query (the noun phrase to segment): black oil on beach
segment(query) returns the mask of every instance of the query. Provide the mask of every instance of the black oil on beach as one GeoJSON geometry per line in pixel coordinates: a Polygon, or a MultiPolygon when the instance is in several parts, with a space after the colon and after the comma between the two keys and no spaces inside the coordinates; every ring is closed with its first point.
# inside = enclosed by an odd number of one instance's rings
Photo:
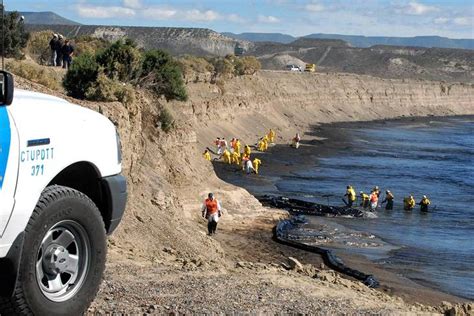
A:
{"type": "Polygon", "coordinates": [[[382,198],[387,188],[395,194],[395,208],[391,212],[378,207],[377,218],[331,218],[311,217],[307,229],[314,229],[330,238],[315,238],[314,243],[325,241],[327,247],[336,249],[340,253],[362,254],[377,264],[420,283],[447,293],[474,300],[474,117],[458,117],[454,118],[437,118],[323,125],[304,137],[301,148],[297,150],[278,144],[267,153],[259,155],[263,162],[260,175],[245,176],[239,172],[232,172],[227,168],[215,168],[219,175],[227,181],[245,187],[254,194],[271,193],[341,206],[346,185],[351,184],[356,190],[370,193],[370,189],[377,184],[382,190],[382,198]],[[402,198],[412,193],[418,202],[425,193],[431,200],[431,211],[426,214],[420,213],[418,207],[411,212],[402,211],[402,198]]]}

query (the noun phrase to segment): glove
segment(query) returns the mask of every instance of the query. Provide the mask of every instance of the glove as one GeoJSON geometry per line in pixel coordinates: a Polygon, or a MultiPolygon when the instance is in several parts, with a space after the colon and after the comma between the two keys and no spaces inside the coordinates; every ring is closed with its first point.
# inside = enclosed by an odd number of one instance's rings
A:
{"type": "Polygon", "coordinates": [[[219,209],[218,213],[218,217],[221,217],[222,215],[222,213],[219,209]]]}

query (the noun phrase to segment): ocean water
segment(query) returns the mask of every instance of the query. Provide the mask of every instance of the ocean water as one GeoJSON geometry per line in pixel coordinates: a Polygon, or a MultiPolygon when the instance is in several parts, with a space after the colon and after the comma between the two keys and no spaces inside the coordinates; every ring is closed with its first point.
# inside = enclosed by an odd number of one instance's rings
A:
{"type": "Polygon", "coordinates": [[[377,209],[377,218],[309,218],[313,224],[327,224],[327,230],[349,231],[336,247],[366,255],[373,261],[416,281],[440,290],[474,300],[474,117],[464,117],[418,122],[367,123],[365,127],[347,125],[339,128],[347,138],[347,142],[332,154],[315,159],[314,165],[281,178],[275,185],[280,193],[322,203],[341,205],[346,185],[353,184],[357,193],[361,190],[368,193],[376,184],[382,189],[382,198],[387,188],[395,194],[395,210],[387,211],[382,208],[377,209]],[[424,194],[431,199],[430,213],[420,213],[418,207],[412,212],[403,211],[402,198],[412,193],[418,202],[424,194]]]}

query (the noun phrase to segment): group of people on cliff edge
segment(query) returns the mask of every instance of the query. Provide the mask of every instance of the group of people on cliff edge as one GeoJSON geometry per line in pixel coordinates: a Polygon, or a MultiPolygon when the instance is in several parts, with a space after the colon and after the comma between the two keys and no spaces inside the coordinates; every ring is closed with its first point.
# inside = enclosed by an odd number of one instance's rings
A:
{"type": "Polygon", "coordinates": [[[50,49],[51,53],[51,66],[57,67],[55,66],[61,67],[67,69],[71,66],[73,54],[74,54],[74,48],[71,44],[69,39],[64,39],[63,35],[54,33],[51,38],[49,44],[50,49]]]}

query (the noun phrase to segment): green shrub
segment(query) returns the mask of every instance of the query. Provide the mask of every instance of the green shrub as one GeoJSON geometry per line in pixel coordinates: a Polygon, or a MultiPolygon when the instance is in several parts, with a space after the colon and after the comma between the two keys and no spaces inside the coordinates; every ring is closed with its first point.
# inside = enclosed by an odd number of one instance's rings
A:
{"type": "Polygon", "coordinates": [[[51,89],[56,90],[60,90],[61,75],[54,70],[54,69],[42,67],[31,61],[19,61],[11,60],[6,62],[6,69],[14,74],[45,86],[51,89]]]}
{"type": "Polygon", "coordinates": [[[234,67],[233,62],[226,58],[222,59],[223,58],[216,58],[212,60],[212,64],[213,64],[215,70],[215,74],[219,76],[231,76],[234,72],[234,67]]]}
{"type": "Polygon", "coordinates": [[[141,70],[141,77],[145,77],[156,70],[168,63],[173,61],[172,56],[165,52],[160,50],[149,50],[144,53],[142,65],[141,70]]]}
{"type": "Polygon", "coordinates": [[[163,108],[160,113],[158,117],[158,120],[163,131],[168,132],[174,127],[174,119],[172,115],[168,109],[167,108],[163,108]]]}
{"type": "Polygon", "coordinates": [[[128,81],[136,77],[141,67],[141,54],[139,50],[131,40],[128,39],[124,41],[122,40],[117,41],[105,49],[96,54],[96,62],[104,68],[104,72],[109,78],[116,79],[120,81],[128,81]]]}
{"type": "Polygon", "coordinates": [[[51,52],[50,48],[49,43],[52,37],[53,31],[49,30],[44,31],[36,32],[31,33],[27,44],[25,52],[34,60],[41,65],[48,65],[51,60],[51,52]]]}
{"type": "Polygon", "coordinates": [[[168,53],[158,50],[152,50],[146,52],[144,55],[142,66],[141,76],[144,86],[150,87],[153,91],[159,95],[163,95],[168,100],[172,100],[187,101],[187,95],[180,67],[168,53]]]}
{"type": "Polygon", "coordinates": [[[130,102],[135,97],[130,85],[121,82],[133,82],[149,88],[157,94],[164,96],[168,100],[174,99],[183,101],[187,99],[187,95],[180,67],[170,54],[159,50],[153,50],[142,53],[131,40],[117,41],[94,55],[86,52],[77,57],[65,77],[63,84],[69,95],[79,98],[107,101],[118,100],[124,102],[130,102]]]}
{"type": "Polygon", "coordinates": [[[74,61],[64,77],[63,84],[68,94],[69,95],[76,98],[83,99],[86,97],[86,93],[91,86],[93,86],[97,79],[99,71],[99,66],[96,61],[94,56],[90,54],[86,53],[74,59],[74,61]]]}
{"type": "MultiPolygon", "coordinates": [[[[23,57],[21,50],[26,47],[29,36],[29,33],[26,32],[24,28],[24,22],[20,20],[20,14],[15,11],[14,12],[6,13],[4,11],[4,20],[2,20],[2,16],[0,13],[0,25],[4,25],[4,32],[3,45],[0,45],[0,53],[6,57],[20,58],[23,57]]],[[[3,6],[0,10],[4,10],[3,6]]]]}
{"type": "Polygon", "coordinates": [[[109,42],[103,39],[89,36],[81,36],[74,39],[75,53],[78,56],[86,53],[94,55],[101,51],[105,50],[110,44],[109,42]]]}
{"type": "Polygon", "coordinates": [[[129,85],[121,83],[115,80],[108,78],[104,73],[102,69],[100,69],[96,81],[89,87],[85,93],[85,98],[89,100],[102,101],[119,101],[123,103],[129,103],[134,101],[134,90],[129,85]]]}

